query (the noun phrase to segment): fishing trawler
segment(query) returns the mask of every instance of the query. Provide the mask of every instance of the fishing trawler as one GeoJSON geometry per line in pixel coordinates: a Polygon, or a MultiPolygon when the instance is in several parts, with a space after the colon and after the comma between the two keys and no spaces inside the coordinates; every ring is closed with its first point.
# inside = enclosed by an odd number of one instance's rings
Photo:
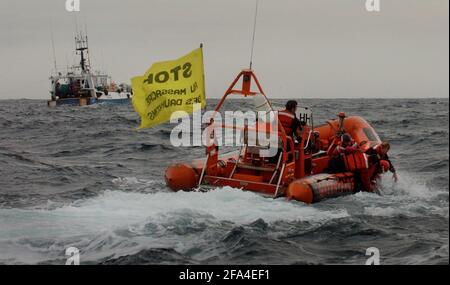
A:
{"type": "Polygon", "coordinates": [[[132,92],[131,86],[126,84],[116,84],[107,73],[95,72],[91,70],[87,35],[80,33],[75,37],[76,50],[76,54],[80,56],[80,63],[69,68],[64,72],[58,72],[55,60],[55,73],[50,77],[51,85],[51,99],[47,102],[49,107],[53,107],[61,105],[68,105],[81,106],[101,103],[108,104],[122,104],[131,102],[132,92]]]}

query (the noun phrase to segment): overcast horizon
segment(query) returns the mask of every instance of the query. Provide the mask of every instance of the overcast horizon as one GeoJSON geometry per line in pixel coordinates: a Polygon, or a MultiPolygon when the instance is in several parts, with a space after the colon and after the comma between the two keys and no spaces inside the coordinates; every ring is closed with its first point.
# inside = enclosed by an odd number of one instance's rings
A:
{"type": "MultiPolygon", "coordinates": [[[[381,0],[381,12],[367,12],[364,0],[335,1],[331,0],[284,0],[280,1],[260,0],[259,5],[253,62],[253,68],[269,98],[449,98],[449,49],[448,26],[449,0],[381,0]]],[[[153,62],[175,59],[193,50],[203,43],[207,99],[221,97],[235,75],[249,63],[255,1],[159,0],[129,0],[81,0],[81,13],[72,13],[65,11],[65,0],[0,0],[0,81],[2,85],[0,99],[49,99],[49,77],[53,67],[53,55],[51,37],[52,28],[58,65],[74,64],[74,49],[75,21],[80,28],[88,27],[92,70],[103,70],[109,73],[116,82],[130,83],[130,78],[144,73],[153,62]]]]}

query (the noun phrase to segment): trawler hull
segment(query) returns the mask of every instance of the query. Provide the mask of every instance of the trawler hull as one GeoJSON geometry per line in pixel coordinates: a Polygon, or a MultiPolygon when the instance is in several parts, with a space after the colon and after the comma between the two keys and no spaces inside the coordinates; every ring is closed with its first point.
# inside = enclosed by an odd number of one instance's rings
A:
{"type": "Polygon", "coordinates": [[[83,106],[97,104],[111,105],[115,105],[130,104],[131,102],[131,94],[127,94],[122,96],[102,96],[98,98],[91,97],[73,98],[63,98],[54,100],[50,100],[47,102],[49,107],[66,106],[83,106]]]}
{"type": "Polygon", "coordinates": [[[49,100],[47,103],[49,107],[64,106],[80,106],[96,104],[98,99],[94,98],[64,98],[66,99],[49,100]]]}

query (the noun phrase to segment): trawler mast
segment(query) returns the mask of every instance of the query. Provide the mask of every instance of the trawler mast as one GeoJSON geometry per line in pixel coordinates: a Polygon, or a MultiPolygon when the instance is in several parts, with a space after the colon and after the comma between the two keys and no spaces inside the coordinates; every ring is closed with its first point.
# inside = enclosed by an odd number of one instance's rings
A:
{"type": "Polygon", "coordinates": [[[81,58],[80,61],[80,65],[82,72],[89,71],[90,67],[89,65],[90,61],[89,58],[88,43],[88,39],[87,35],[85,36],[84,37],[81,33],[75,37],[75,42],[77,54],[79,54],[81,58]],[[85,55],[85,50],[86,52],[86,58],[85,55]]]}

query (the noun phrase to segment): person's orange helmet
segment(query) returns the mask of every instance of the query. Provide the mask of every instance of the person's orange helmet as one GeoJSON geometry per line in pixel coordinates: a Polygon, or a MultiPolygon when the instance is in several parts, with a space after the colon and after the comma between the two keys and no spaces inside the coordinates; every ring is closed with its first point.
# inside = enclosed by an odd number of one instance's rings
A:
{"type": "Polygon", "coordinates": [[[383,173],[388,171],[390,167],[390,166],[389,162],[385,160],[381,160],[380,162],[380,166],[383,173]]]}

